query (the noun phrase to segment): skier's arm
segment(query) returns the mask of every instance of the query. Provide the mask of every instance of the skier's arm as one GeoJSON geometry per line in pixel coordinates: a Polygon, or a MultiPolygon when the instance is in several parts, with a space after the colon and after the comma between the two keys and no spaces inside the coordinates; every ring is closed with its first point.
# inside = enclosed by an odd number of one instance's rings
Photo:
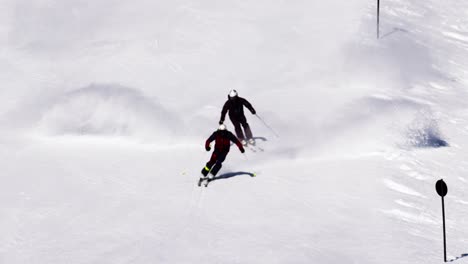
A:
{"type": "Polygon", "coordinates": [[[221,117],[219,123],[220,124],[222,124],[224,122],[226,114],[228,110],[229,106],[229,101],[227,101],[224,105],[221,113],[221,117]]]}
{"type": "Polygon", "coordinates": [[[208,151],[212,150],[211,149],[210,144],[214,139],[215,141],[215,132],[206,140],[205,145],[205,149],[208,151]]]}
{"type": "Polygon", "coordinates": [[[241,152],[242,153],[246,152],[245,151],[245,150],[242,144],[234,134],[230,133],[230,140],[235,143],[241,152]]]}
{"type": "Polygon", "coordinates": [[[256,114],[256,112],[252,105],[245,99],[242,100],[244,106],[246,106],[254,116],[256,114]]]}

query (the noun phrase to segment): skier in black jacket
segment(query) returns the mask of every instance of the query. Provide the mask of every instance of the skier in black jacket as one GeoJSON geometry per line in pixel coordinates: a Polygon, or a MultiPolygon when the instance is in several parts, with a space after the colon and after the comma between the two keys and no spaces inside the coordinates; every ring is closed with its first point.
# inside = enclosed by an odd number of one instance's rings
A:
{"type": "Polygon", "coordinates": [[[207,139],[205,143],[205,147],[206,151],[211,151],[210,143],[215,140],[215,148],[210,159],[206,164],[206,166],[202,169],[201,173],[206,177],[210,172],[212,175],[211,179],[216,175],[221,168],[222,167],[222,163],[225,159],[230,149],[231,141],[235,143],[243,154],[245,151],[241,143],[231,132],[227,130],[225,125],[221,124],[217,130],[207,139]]]}
{"type": "Polygon", "coordinates": [[[236,90],[231,90],[228,96],[228,100],[226,102],[223,107],[219,124],[223,124],[225,119],[226,114],[229,110],[229,116],[233,125],[234,125],[235,131],[238,138],[244,146],[247,144],[247,139],[250,144],[255,144],[250,127],[245,117],[243,107],[247,107],[254,116],[256,113],[255,109],[252,106],[246,99],[239,97],[236,90]],[[241,124],[245,131],[245,138],[241,126],[241,124]]]}

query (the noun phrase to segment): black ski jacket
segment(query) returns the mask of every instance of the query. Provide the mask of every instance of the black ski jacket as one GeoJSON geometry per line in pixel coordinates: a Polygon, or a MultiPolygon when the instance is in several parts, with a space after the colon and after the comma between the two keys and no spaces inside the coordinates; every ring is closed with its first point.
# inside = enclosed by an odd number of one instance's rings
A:
{"type": "Polygon", "coordinates": [[[229,152],[230,148],[230,143],[231,141],[236,144],[241,151],[243,153],[244,149],[241,143],[234,134],[233,135],[230,131],[224,130],[217,130],[206,140],[205,147],[208,151],[210,148],[210,143],[215,140],[215,151],[225,153],[229,152]]]}
{"type": "Polygon", "coordinates": [[[243,108],[244,106],[248,108],[252,114],[256,114],[256,112],[252,105],[245,99],[241,97],[236,97],[228,99],[224,105],[221,113],[221,117],[220,122],[224,122],[226,114],[229,110],[229,117],[233,120],[239,120],[237,121],[245,120],[244,110],[243,108]]]}

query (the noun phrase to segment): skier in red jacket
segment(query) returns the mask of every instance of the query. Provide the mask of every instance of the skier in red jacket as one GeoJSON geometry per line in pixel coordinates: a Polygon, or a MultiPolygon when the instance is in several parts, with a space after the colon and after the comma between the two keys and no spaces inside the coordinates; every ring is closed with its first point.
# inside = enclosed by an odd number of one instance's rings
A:
{"type": "Polygon", "coordinates": [[[238,96],[237,90],[231,90],[228,96],[228,99],[225,103],[222,110],[220,119],[219,124],[223,124],[225,119],[227,112],[229,112],[229,116],[233,125],[234,125],[236,134],[238,138],[244,146],[247,145],[247,139],[248,143],[254,145],[255,141],[252,136],[252,133],[250,127],[244,114],[244,105],[255,116],[256,112],[252,105],[245,99],[238,96]],[[242,126],[245,131],[245,138],[243,133],[242,126]]]}
{"type": "Polygon", "coordinates": [[[221,124],[217,130],[206,140],[205,147],[206,151],[211,151],[210,143],[215,140],[215,147],[210,159],[206,164],[206,166],[202,169],[201,173],[205,178],[210,172],[212,176],[211,179],[214,178],[222,166],[222,163],[225,159],[230,149],[231,141],[235,143],[242,153],[246,152],[245,151],[240,141],[231,132],[227,130],[225,125],[221,124]]]}

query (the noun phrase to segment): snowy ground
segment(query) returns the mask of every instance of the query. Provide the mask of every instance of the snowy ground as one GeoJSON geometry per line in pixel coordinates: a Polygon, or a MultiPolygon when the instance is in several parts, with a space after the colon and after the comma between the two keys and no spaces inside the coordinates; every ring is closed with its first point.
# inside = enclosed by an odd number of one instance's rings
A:
{"type": "Polygon", "coordinates": [[[435,193],[434,182],[443,177],[449,189],[446,201],[448,259],[460,263],[468,262],[468,193],[468,108],[468,4],[461,1],[382,1],[381,40],[375,38],[375,3],[361,0],[337,1],[240,1],[229,3],[212,0],[138,1],[101,0],[92,2],[79,0],[52,1],[1,0],[0,11],[0,263],[74,263],[443,263],[440,197],[435,193]],[[211,154],[204,151],[204,140],[216,129],[220,111],[230,88],[251,101],[260,116],[279,133],[279,139],[255,117],[247,113],[254,135],[268,139],[258,143],[265,151],[247,151],[245,156],[233,147],[219,176],[207,189],[195,186],[200,171],[211,154]]]}

